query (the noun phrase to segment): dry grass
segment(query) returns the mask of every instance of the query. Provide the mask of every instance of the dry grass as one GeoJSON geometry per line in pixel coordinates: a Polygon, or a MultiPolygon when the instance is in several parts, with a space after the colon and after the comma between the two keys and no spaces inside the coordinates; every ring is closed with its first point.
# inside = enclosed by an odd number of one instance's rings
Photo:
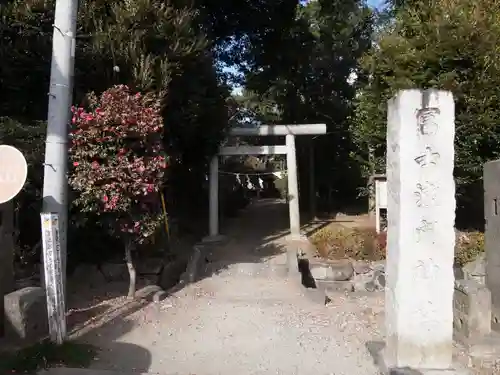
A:
{"type": "Polygon", "coordinates": [[[475,231],[477,232],[457,232],[456,240],[455,255],[455,262],[456,266],[462,267],[463,265],[476,259],[485,250],[484,243],[484,233],[475,231]]]}
{"type": "Polygon", "coordinates": [[[334,223],[315,232],[310,238],[311,242],[315,245],[319,256],[328,259],[342,259],[349,258],[361,260],[370,260],[375,261],[385,259],[385,233],[377,234],[374,228],[366,227],[350,228],[334,223]]]}
{"type": "MultiPolygon", "coordinates": [[[[377,234],[373,227],[360,226],[356,227],[347,227],[337,223],[333,223],[313,233],[310,237],[311,242],[314,244],[317,250],[318,256],[328,259],[341,259],[350,258],[360,260],[367,260],[376,261],[385,259],[386,239],[386,233],[377,234]]],[[[457,232],[455,252],[455,265],[461,267],[467,263],[476,259],[480,254],[484,252],[484,233],[480,232],[457,232]]]]}

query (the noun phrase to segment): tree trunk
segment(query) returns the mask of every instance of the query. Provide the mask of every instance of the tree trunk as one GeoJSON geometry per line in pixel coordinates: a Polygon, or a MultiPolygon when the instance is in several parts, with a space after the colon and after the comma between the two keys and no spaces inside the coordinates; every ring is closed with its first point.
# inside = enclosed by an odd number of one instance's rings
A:
{"type": "Polygon", "coordinates": [[[125,258],[129,274],[129,288],[127,297],[131,299],[135,298],[136,290],[136,281],[137,273],[133,262],[132,255],[133,242],[129,240],[126,244],[125,247],[125,258]]]}

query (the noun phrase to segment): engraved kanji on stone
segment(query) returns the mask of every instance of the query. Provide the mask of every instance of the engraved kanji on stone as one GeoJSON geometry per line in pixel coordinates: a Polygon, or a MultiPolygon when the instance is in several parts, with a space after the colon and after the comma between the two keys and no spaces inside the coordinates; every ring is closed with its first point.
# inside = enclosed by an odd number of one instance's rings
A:
{"type": "Polygon", "coordinates": [[[439,127],[437,120],[437,118],[440,114],[439,108],[423,108],[417,111],[417,118],[418,130],[421,135],[434,135],[438,131],[439,127]]]}
{"type": "Polygon", "coordinates": [[[434,231],[434,226],[436,222],[425,219],[421,220],[420,224],[416,229],[417,238],[417,242],[420,242],[423,236],[428,233],[434,231]]]}
{"type": "Polygon", "coordinates": [[[416,203],[418,207],[428,207],[432,205],[436,200],[437,189],[435,184],[430,183],[426,182],[416,184],[416,191],[414,192],[416,199],[416,203]]]}
{"type": "Polygon", "coordinates": [[[432,151],[431,147],[426,147],[425,152],[421,155],[419,156],[414,159],[420,167],[426,167],[432,165],[436,165],[440,157],[440,154],[432,151]]]}
{"type": "Polygon", "coordinates": [[[439,274],[440,270],[439,266],[431,259],[424,260],[419,260],[416,265],[414,269],[416,278],[421,279],[432,280],[437,278],[439,274]]]}

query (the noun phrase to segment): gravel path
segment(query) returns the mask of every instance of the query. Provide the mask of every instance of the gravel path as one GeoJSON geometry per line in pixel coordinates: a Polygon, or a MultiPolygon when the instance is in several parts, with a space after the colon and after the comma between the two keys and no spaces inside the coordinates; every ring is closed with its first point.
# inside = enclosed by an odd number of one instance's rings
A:
{"type": "MultiPolygon", "coordinates": [[[[378,372],[366,347],[367,342],[381,340],[379,331],[383,317],[383,295],[349,296],[339,293],[327,307],[316,304],[303,295],[303,288],[295,282],[268,274],[264,277],[249,276],[230,267],[182,290],[156,305],[151,304],[130,315],[100,329],[84,338],[103,349],[92,368],[157,373],[161,374],[234,375],[269,374],[334,375],[376,375],[378,372]]],[[[284,245],[283,230],[286,225],[286,206],[269,201],[251,208],[230,226],[232,241],[213,257],[214,263],[222,259],[233,263],[244,262],[257,263],[270,262],[279,257],[284,245]]]]}

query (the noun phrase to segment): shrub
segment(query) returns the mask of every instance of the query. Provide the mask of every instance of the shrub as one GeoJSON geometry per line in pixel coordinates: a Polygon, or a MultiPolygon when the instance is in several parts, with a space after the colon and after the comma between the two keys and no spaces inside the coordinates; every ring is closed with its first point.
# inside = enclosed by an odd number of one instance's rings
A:
{"type": "Polygon", "coordinates": [[[455,265],[461,267],[465,265],[465,264],[474,260],[485,250],[484,245],[484,233],[480,232],[457,232],[456,238],[455,255],[455,265]]]}
{"type": "Polygon", "coordinates": [[[161,111],[160,99],[152,94],[133,94],[127,86],[119,85],[106,90],[98,99],[94,94],[89,94],[89,109],[73,108],[73,121],[74,128],[71,134],[70,154],[72,163],[70,184],[77,193],[74,203],[84,213],[96,213],[100,219],[100,223],[114,235],[121,239],[125,246],[125,255],[130,275],[129,297],[135,296],[135,271],[132,260],[131,251],[137,244],[141,244],[153,235],[163,219],[161,214],[159,196],[164,180],[164,173],[167,166],[167,159],[164,153],[162,140],[163,122],[161,111]]]}
{"type": "Polygon", "coordinates": [[[367,227],[365,228],[350,228],[337,225],[336,226],[330,225],[318,231],[311,236],[311,241],[316,247],[320,256],[329,259],[336,259],[351,258],[361,260],[380,260],[385,259],[386,239],[386,233],[384,232],[377,234],[374,228],[367,227]]]}
{"type": "MultiPolygon", "coordinates": [[[[373,228],[349,228],[341,226],[328,226],[316,232],[311,236],[311,240],[316,247],[319,256],[329,259],[336,259],[349,258],[365,260],[380,260],[385,259],[386,255],[387,237],[387,232],[382,232],[377,234],[373,228]]],[[[484,233],[480,232],[457,232],[455,251],[455,266],[461,267],[470,262],[475,260],[480,254],[484,252],[484,233]]]]}

